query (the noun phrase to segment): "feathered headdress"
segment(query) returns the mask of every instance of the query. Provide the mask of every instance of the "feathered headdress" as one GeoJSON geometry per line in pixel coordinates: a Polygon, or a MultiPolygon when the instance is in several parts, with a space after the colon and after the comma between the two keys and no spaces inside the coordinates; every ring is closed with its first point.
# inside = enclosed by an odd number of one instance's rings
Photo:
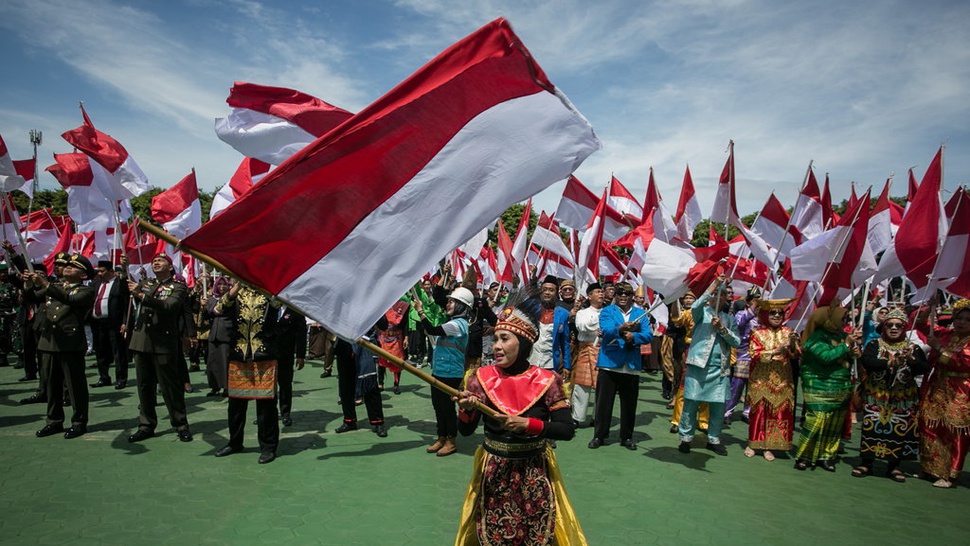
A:
{"type": "Polygon", "coordinates": [[[520,336],[535,344],[539,334],[538,325],[538,318],[541,304],[537,296],[538,290],[536,286],[530,285],[525,288],[516,290],[509,295],[504,309],[500,312],[498,321],[495,327],[496,331],[504,330],[520,336]]]}

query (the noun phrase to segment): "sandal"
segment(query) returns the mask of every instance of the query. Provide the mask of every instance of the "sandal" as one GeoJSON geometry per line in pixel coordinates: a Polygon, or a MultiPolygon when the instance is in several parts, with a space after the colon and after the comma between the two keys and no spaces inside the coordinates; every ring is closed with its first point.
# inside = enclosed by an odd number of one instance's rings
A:
{"type": "Polygon", "coordinates": [[[794,467],[796,470],[803,471],[807,469],[809,465],[809,463],[807,460],[799,459],[795,461],[794,467]]]}
{"type": "Polygon", "coordinates": [[[872,475],[872,468],[862,465],[855,467],[851,472],[851,476],[861,478],[864,477],[872,475]]]}
{"type": "Polygon", "coordinates": [[[906,477],[905,473],[898,469],[893,469],[887,473],[887,476],[894,481],[899,483],[903,483],[906,481],[906,477]]]}
{"type": "Polygon", "coordinates": [[[955,483],[945,479],[941,478],[934,482],[932,487],[947,489],[955,487],[955,483]]]}
{"type": "Polygon", "coordinates": [[[836,472],[836,467],[834,463],[828,460],[817,460],[817,466],[829,472],[836,472]]]}
{"type": "Polygon", "coordinates": [[[764,450],[763,454],[763,458],[767,461],[772,461],[775,459],[775,455],[769,450],[764,450]]]}
{"type": "Polygon", "coordinates": [[[756,453],[755,452],[751,447],[746,447],[744,451],[744,455],[749,458],[754,457],[756,453]]]}

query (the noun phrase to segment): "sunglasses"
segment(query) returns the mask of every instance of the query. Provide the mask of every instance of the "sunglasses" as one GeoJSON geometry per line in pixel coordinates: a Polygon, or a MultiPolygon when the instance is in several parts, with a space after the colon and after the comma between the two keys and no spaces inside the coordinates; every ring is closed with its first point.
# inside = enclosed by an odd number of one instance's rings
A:
{"type": "Polygon", "coordinates": [[[769,317],[770,316],[785,316],[785,311],[781,310],[772,310],[768,312],[769,317]]]}
{"type": "Polygon", "coordinates": [[[632,291],[620,290],[615,290],[615,292],[614,292],[616,296],[626,296],[631,295],[634,293],[632,291]]]}
{"type": "Polygon", "coordinates": [[[886,324],[883,326],[887,329],[903,329],[905,325],[896,323],[891,323],[893,324],[886,324]]]}

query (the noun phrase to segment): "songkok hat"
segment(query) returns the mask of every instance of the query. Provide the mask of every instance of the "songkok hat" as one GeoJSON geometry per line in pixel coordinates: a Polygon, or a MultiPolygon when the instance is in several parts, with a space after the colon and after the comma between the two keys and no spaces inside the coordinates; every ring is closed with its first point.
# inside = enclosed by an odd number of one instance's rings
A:
{"type": "Polygon", "coordinates": [[[602,286],[598,283],[592,283],[587,286],[586,290],[586,294],[587,296],[590,294],[595,290],[601,290],[602,286]]]}
{"type": "Polygon", "coordinates": [[[559,279],[551,275],[548,275],[543,279],[541,284],[552,284],[557,286],[558,288],[559,284],[559,279]]]}
{"type": "Polygon", "coordinates": [[[97,267],[106,269],[111,270],[113,266],[112,265],[111,261],[105,260],[99,260],[97,263],[97,267]]]}

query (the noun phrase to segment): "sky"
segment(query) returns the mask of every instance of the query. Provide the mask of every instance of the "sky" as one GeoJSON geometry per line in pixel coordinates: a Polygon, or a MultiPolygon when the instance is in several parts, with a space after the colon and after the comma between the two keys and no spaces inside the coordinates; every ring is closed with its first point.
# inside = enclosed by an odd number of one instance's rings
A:
{"type": "MultiPolygon", "coordinates": [[[[905,195],[908,168],[920,179],[940,145],[945,144],[944,183],[949,192],[970,180],[970,3],[961,1],[783,2],[765,0],[597,1],[291,0],[271,3],[247,0],[4,0],[0,5],[0,64],[7,76],[0,80],[0,131],[14,159],[30,158],[29,129],[44,132],[39,154],[41,168],[53,163],[52,154],[72,151],[59,134],[81,124],[80,100],[97,127],[120,141],[157,187],[170,187],[195,168],[201,189],[211,191],[226,183],[242,158],[214,135],[213,120],[230,112],[225,100],[234,80],[298,89],[353,112],[377,99],[451,44],[497,17],[506,17],[552,81],[590,121],[604,145],[574,174],[598,194],[614,175],[642,202],[651,166],[667,208],[675,210],[685,169],[689,165],[703,211],[709,211],[730,140],[735,142],[738,207],[742,215],[758,211],[773,191],[785,205],[792,205],[811,160],[820,183],[829,174],[834,203],[849,197],[851,185],[877,193],[894,173],[893,196],[905,195]]],[[[534,208],[554,212],[565,184],[557,183],[535,198],[534,208]]],[[[42,190],[59,187],[46,172],[39,183],[42,190]]]]}

